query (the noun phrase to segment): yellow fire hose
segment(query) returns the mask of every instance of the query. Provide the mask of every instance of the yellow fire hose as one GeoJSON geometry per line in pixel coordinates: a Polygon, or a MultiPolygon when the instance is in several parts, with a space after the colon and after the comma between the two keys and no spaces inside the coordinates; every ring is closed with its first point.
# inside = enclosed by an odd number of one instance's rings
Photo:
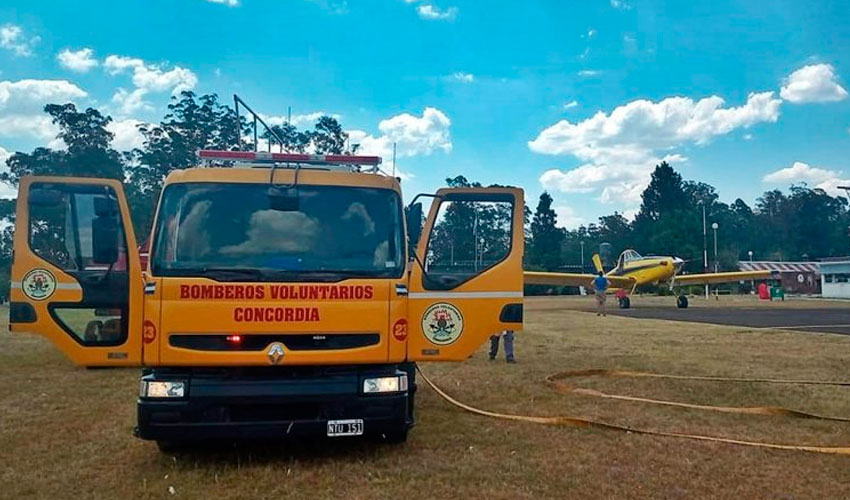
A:
{"type": "MultiPolygon", "coordinates": [[[[710,381],[813,385],[850,387],[850,382],[831,381],[766,379],[753,379],[726,377],[673,375],[644,372],[592,369],[559,372],[546,377],[546,383],[561,393],[574,393],[588,396],[647,403],[729,413],[765,415],[774,415],[844,422],[850,422],[850,418],[824,416],[778,407],[724,407],[693,404],[605,393],[600,391],[572,387],[562,381],[574,377],[600,376],[605,377],[639,377],[710,381]]],[[[435,392],[451,404],[470,413],[494,418],[556,426],[591,427],[630,433],[740,445],[753,447],[829,454],[850,455],[850,447],[831,447],[781,444],[684,433],[642,429],[602,422],[584,418],[565,416],[534,416],[507,414],[480,409],[457,400],[436,385],[417,367],[420,375],[435,392]]]]}

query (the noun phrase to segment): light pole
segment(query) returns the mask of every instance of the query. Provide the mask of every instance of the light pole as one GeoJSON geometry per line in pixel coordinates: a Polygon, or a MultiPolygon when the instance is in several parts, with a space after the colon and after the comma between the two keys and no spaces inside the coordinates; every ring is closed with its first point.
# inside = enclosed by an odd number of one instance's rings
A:
{"type": "Polygon", "coordinates": [[[719,226],[715,221],[711,226],[713,230],[714,240],[714,272],[717,273],[718,271],[718,264],[717,235],[717,231],[719,226]]]}
{"type": "MultiPolygon", "coordinates": [[[[703,225],[703,242],[704,264],[704,272],[708,272],[707,249],[707,241],[706,214],[705,201],[701,202],[702,207],[703,225]]],[[[705,298],[708,299],[709,293],[709,286],[706,282],[705,287],[705,298]]]]}
{"type": "Polygon", "coordinates": [[[585,268],[584,251],[584,247],[585,243],[584,240],[580,240],[581,252],[581,273],[584,273],[585,268]]]}

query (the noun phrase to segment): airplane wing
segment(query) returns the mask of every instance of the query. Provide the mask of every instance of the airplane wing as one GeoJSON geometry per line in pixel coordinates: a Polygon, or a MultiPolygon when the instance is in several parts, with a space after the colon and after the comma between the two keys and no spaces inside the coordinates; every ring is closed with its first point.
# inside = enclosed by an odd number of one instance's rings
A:
{"type": "MultiPolygon", "coordinates": [[[[539,285],[572,286],[580,286],[591,287],[592,280],[598,276],[591,274],[526,271],[525,271],[524,274],[524,284],[539,285]]],[[[611,286],[615,288],[631,288],[635,282],[632,278],[608,276],[605,277],[609,280],[611,286]]]]}
{"type": "Polygon", "coordinates": [[[743,271],[741,272],[733,272],[711,273],[693,274],[677,275],[674,280],[674,284],[677,286],[700,284],[708,284],[732,282],[747,280],[756,280],[771,279],[771,271],[743,271]]]}

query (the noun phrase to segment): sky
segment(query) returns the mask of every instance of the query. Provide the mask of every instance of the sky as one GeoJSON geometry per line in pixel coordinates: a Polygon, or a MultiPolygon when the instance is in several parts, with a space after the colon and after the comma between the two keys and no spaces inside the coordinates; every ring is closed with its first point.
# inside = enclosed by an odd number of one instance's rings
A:
{"type": "MultiPolygon", "coordinates": [[[[37,146],[64,147],[42,109],[46,103],[73,102],[79,107],[95,107],[112,117],[115,149],[128,150],[141,144],[136,125],[161,120],[170,96],[184,90],[218,94],[228,103],[235,92],[272,122],[282,122],[290,106],[296,126],[307,127],[322,113],[336,116],[363,152],[384,156],[384,168],[392,171],[392,144],[397,144],[396,170],[408,200],[419,192],[432,192],[457,174],[485,184],[508,184],[523,187],[532,209],[543,190],[552,194],[560,225],[571,229],[616,211],[633,218],[655,164],[666,159],[687,179],[711,183],[727,204],[740,197],[751,206],[764,191],[802,183],[841,195],[838,185],[850,184],[850,9],[846,0],[756,2],[721,0],[677,2],[626,0],[539,1],[407,0],[126,0],[110,3],[58,0],[6,0],[0,7],[0,162],[16,151],[28,152],[37,146]]],[[[14,196],[14,191],[3,186],[0,196],[14,196]]]]}

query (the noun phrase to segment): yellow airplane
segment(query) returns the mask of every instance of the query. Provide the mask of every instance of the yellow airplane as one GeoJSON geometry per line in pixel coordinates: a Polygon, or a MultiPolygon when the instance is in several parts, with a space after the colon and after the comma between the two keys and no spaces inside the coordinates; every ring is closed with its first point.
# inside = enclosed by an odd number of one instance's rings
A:
{"type": "MultiPolygon", "coordinates": [[[[621,253],[616,266],[605,274],[610,284],[610,290],[622,289],[625,293],[618,294],[620,308],[630,308],[629,293],[633,293],[637,285],[667,283],[671,289],[677,286],[723,283],[740,281],[770,279],[771,271],[755,271],[688,274],[678,274],[686,261],[677,257],[667,256],[651,256],[643,257],[634,249],[627,249],[621,253]]],[[[524,271],[525,284],[591,287],[595,275],[591,274],[524,271]]],[[[604,272],[599,254],[594,254],[592,259],[597,272],[604,272]]],[[[683,294],[677,297],[677,307],[688,308],[688,298],[683,294]]]]}

